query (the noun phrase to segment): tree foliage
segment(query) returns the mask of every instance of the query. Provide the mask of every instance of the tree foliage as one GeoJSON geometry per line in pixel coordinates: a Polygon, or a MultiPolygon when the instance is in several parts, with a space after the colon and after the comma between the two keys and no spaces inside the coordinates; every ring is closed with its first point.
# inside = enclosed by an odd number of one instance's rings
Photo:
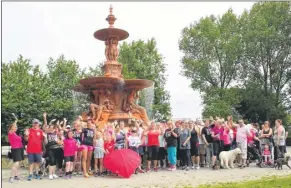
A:
{"type": "Polygon", "coordinates": [[[32,119],[37,117],[41,117],[42,112],[45,111],[50,104],[51,100],[50,91],[46,88],[49,86],[47,80],[47,75],[40,71],[39,67],[30,65],[30,60],[24,59],[21,55],[16,61],[2,64],[2,106],[1,115],[2,120],[1,122],[2,138],[6,138],[7,132],[7,128],[8,124],[12,122],[13,118],[12,113],[14,113],[19,119],[20,129],[30,124],[32,119]]]}
{"type": "Polygon", "coordinates": [[[199,22],[195,22],[188,27],[184,28],[182,32],[182,37],[179,43],[179,48],[184,54],[182,61],[182,74],[191,80],[191,87],[202,92],[205,92],[210,89],[226,88],[233,82],[236,77],[242,50],[239,20],[232,10],[230,10],[221,17],[211,16],[199,19],[199,22]]]}
{"type": "Polygon", "coordinates": [[[129,43],[124,42],[120,47],[119,61],[123,66],[123,74],[125,79],[146,79],[154,81],[154,92],[151,96],[151,88],[147,89],[142,93],[140,103],[141,105],[146,106],[146,103],[150,102],[150,96],[154,97],[153,104],[151,108],[149,105],[149,109],[153,108],[152,118],[159,120],[168,120],[171,116],[171,111],[169,99],[170,97],[169,93],[165,89],[166,78],[165,74],[166,68],[165,64],[163,62],[163,57],[158,51],[156,46],[156,42],[154,37],[146,42],[140,40],[129,43]]]}
{"type": "Polygon", "coordinates": [[[1,120],[2,140],[5,141],[7,133],[7,126],[14,120],[12,113],[16,115],[19,120],[18,122],[18,126],[21,132],[26,127],[30,126],[33,118],[41,119],[43,112],[47,112],[50,118],[56,118],[60,120],[65,117],[70,120],[73,120],[76,115],[74,106],[75,96],[72,90],[73,86],[75,86],[79,80],[85,76],[86,69],[81,69],[75,61],[68,60],[67,61],[63,55],[56,60],[50,59],[47,65],[47,72],[41,71],[38,66],[32,66],[29,59],[24,59],[21,55],[15,62],[6,63],[2,63],[2,103],[1,120]]]}
{"type": "Polygon", "coordinates": [[[201,19],[188,27],[183,29],[181,40],[179,41],[180,49],[184,54],[182,61],[182,74],[192,81],[192,88],[201,92],[205,106],[203,114],[204,116],[220,114],[225,117],[226,113],[232,114],[230,109],[234,109],[246,119],[256,121],[273,120],[277,118],[286,118],[286,109],[290,109],[291,55],[291,14],[289,2],[260,2],[253,5],[251,11],[246,11],[241,15],[235,15],[231,9],[220,17],[210,16],[201,19]]]}

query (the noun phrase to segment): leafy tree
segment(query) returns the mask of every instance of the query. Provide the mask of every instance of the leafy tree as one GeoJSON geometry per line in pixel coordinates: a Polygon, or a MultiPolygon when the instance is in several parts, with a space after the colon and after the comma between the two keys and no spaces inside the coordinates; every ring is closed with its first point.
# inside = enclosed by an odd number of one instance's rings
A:
{"type": "MultiPolygon", "coordinates": [[[[150,96],[154,97],[153,102],[152,108],[153,110],[152,114],[152,118],[159,120],[168,120],[171,115],[171,111],[169,99],[170,97],[169,93],[165,89],[166,78],[165,74],[166,68],[165,64],[163,62],[163,57],[158,51],[156,46],[156,42],[154,37],[146,42],[140,40],[129,43],[124,42],[120,47],[119,61],[123,66],[123,74],[125,79],[146,79],[154,81],[154,96],[151,88],[147,89],[142,92],[139,103],[144,106],[152,99],[148,99],[149,95],[150,96]]],[[[147,109],[151,109],[151,105],[148,105],[147,109]]]]}
{"type": "Polygon", "coordinates": [[[285,108],[282,106],[275,107],[275,95],[274,93],[268,96],[263,95],[264,91],[260,85],[254,83],[252,84],[245,85],[246,89],[240,89],[241,100],[239,104],[236,108],[241,115],[250,121],[255,122],[263,122],[267,120],[271,120],[273,124],[275,119],[284,119],[286,115],[285,108]],[[266,115],[266,111],[269,112],[270,116],[268,118],[266,115]]]}
{"type": "Polygon", "coordinates": [[[51,98],[50,94],[46,87],[48,85],[46,75],[41,72],[38,66],[34,66],[30,65],[30,61],[20,56],[17,60],[9,63],[2,63],[2,96],[1,127],[2,135],[1,139],[5,141],[7,134],[7,127],[14,119],[11,113],[14,113],[17,117],[19,119],[18,124],[20,131],[23,131],[24,127],[30,126],[33,118],[42,118],[42,112],[46,110],[49,106],[51,98]]]}
{"type": "Polygon", "coordinates": [[[210,16],[200,19],[199,22],[195,22],[182,30],[182,36],[179,42],[179,48],[184,54],[182,61],[182,75],[190,79],[192,88],[201,92],[203,96],[205,107],[203,113],[204,116],[213,115],[217,115],[224,116],[231,113],[232,106],[237,99],[233,91],[228,89],[235,80],[237,75],[242,53],[242,41],[240,31],[239,19],[230,9],[221,17],[210,16]],[[231,99],[227,97],[235,97],[231,99]]]}
{"type": "Polygon", "coordinates": [[[192,88],[201,92],[205,106],[203,114],[208,115],[220,114],[224,115],[234,109],[245,118],[252,121],[274,120],[277,118],[286,119],[286,109],[290,109],[291,99],[290,91],[288,85],[291,81],[291,15],[289,2],[261,2],[255,4],[250,11],[246,11],[240,16],[234,15],[230,9],[221,17],[208,16],[182,30],[182,39],[179,41],[180,49],[184,54],[182,61],[182,74],[192,81],[192,88]],[[230,94],[230,88],[238,88],[238,95],[230,94]]]}
{"type": "Polygon", "coordinates": [[[240,106],[234,104],[237,104],[240,102],[242,97],[240,93],[240,89],[238,88],[231,88],[227,89],[212,89],[202,95],[203,103],[205,107],[202,114],[204,118],[205,117],[215,116],[222,117],[228,117],[226,116],[231,115],[236,119],[237,119],[241,118],[240,114],[237,110],[236,108],[240,106]]]}
{"type": "Polygon", "coordinates": [[[262,91],[260,93],[262,97],[269,101],[269,105],[268,110],[265,110],[264,118],[269,119],[275,115],[270,111],[274,109],[278,110],[288,102],[288,97],[290,98],[290,93],[288,96],[287,88],[287,83],[291,82],[291,21],[290,2],[261,2],[255,4],[249,12],[245,11],[241,18],[244,49],[243,67],[244,69],[242,76],[246,82],[256,83],[262,91]]]}
{"type": "Polygon", "coordinates": [[[209,16],[200,19],[199,22],[195,22],[182,30],[181,40],[179,42],[179,48],[184,54],[182,61],[182,75],[190,79],[192,88],[201,92],[205,92],[211,88],[218,89],[228,88],[235,79],[237,74],[239,64],[242,50],[239,20],[230,8],[222,17],[209,16]]]}
{"type": "Polygon", "coordinates": [[[80,113],[76,108],[72,107],[77,105],[73,102],[79,102],[76,104],[80,104],[79,100],[73,97],[80,97],[81,101],[85,102],[84,98],[72,91],[72,88],[77,85],[80,79],[85,77],[85,70],[82,70],[76,62],[72,60],[67,60],[62,54],[57,60],[50,59],[47,65],[48,73],[48,80],[51,85],[47,88],[50,92],[52,97],[50,105],[50,109],[48,110],[49,116],[56,118],[67,118],[72,121],[76,115],[80,113]]]}

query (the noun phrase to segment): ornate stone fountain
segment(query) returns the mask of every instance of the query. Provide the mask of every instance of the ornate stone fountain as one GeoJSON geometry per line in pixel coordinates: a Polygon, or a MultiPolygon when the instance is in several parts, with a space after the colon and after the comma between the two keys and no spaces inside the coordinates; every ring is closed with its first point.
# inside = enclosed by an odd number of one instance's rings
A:
{"type": "Polygon", "coordinates": [[[122,65],[117,61],[119,53],[118,48],[118,42],[126,39],[129,35],[127,31],[120,29],[114,27],[115,17],[112,13],[112,6],[110,6],[110,13],[106,19],[109,24],[109,28],[99,30],[94,33],[94,37],[99,40],[105,41],[105,52],[106,60],[102,68],[103,76],[91,77],[80,80],[79,84],[73,88],[74,91],[81,92],[89,95],[91,104],[90,103],[89,112],[84,112],[82,115],[84,121],[90,116],[95,120],[97,126],[101,128],[109,121],[121,120],[138,119],[147,123],[149,121],[146,110],[142,107],[136,104],[138,97],[138,92],[143,89],[152,86],[153,82],[149,80],[137,79],[124,79],[122,73],[122,65]]]}

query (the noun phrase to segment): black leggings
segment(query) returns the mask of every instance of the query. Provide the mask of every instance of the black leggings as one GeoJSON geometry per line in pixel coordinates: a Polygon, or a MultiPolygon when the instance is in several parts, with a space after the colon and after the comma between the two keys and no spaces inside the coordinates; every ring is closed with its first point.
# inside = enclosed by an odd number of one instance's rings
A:
{"type": "Polygon", "coordinates": [[[147,147],[148,155],[148,160],[158,160],[159,146],[149,146],[147,147]]]}
{"type": "Polygon", "coordinates": [[[58,164],[58,168],[62,168],[63,160],[63,149],[61,148],[56,148],[54,149],[49,149],[47,150],[48,160],[48,165],[50,166],[54,166],[58,164]]]}
{"type": "Polygon", "coordinates": [[[215,140],[213,144],[213,150],[214,148],[213,155],[217,157],[218,160],[219,156],[219,155],[222,150],[223,152],[223,141],[219,140],[215,140]]]}
{"type": "Polygon", "coordinates": [[[62,169],[63,168],[63,164],[64,156],[63,149],[61,148],[55,148],[57,149],[53,149],[55,153],[55,158],[56,164],[58,168],[58,169],[62,169]]]}
{"type": "Polygon", "coordinates": [[[180,155],[182,162],[183,160],[183,165],[186,166],[190,166],[191,163],[190,158],[190,149],[181,149],[180,151],[181,153],[181,157],[180,155]]]}
{"type": "Polygon", "coordinates": [[[51,166],[55,166],[56,164],[56,160],[57,156],[55,150],[56,149],[49,149],[45,152],[47,152],[48,158],[48,165],[51,166]]]}

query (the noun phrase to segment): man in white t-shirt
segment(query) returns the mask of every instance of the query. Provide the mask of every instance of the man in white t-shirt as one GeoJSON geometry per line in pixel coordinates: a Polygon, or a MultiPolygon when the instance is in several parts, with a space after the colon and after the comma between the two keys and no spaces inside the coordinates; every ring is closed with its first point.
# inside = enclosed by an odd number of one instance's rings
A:
{"type": "Polygon", "coordinates": [[[241,166],[243,169],[246,165],[247,153],[247,138],[250,134],[250,129],[245,125],[243,120],[241,119],[238,121],[239,125],[237,128],[236,140],[238,148],[240,148],[242,153],[241,155],[242,161],[241,166]]]}

